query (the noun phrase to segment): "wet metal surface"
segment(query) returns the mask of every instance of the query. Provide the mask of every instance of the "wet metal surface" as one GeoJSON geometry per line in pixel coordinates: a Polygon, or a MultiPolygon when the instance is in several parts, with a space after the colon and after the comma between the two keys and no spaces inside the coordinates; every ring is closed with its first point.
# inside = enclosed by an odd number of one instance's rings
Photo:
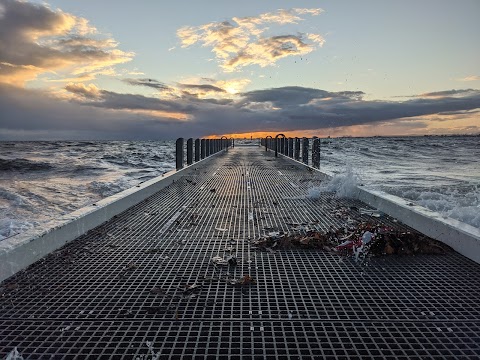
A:
{"type": "MultiPolygon", "coordinates": [[[[0,358],[4,358],[15,346],[25,359],[150,359],[203,357],[242,358],[395,359],[480,359],[480,266],[458,254],[373,258],[366,267],[332,253],[294,249],[271,252],[259,252],[251,249],[250,241],[271,232],[286,231],[301,224],[321,231],[343,226],[347,218],[370,220],[370,216],[359,214],[363,204],[325,194],[315,201],[305,197],[307,189],[321,181],[320,175],[254,147],[236,147],[197,170],[195,175],[186,177],[45,258],[0,285],[0,358]],[[215,256],[236,256],[237,265],[215,266],[209,261],[215,256]],[[232,284],[248,274],[256,283],[241,286],[232,284]]],[[[401,226],[384,216],[380,220],[391,226],[401,226]]]]}

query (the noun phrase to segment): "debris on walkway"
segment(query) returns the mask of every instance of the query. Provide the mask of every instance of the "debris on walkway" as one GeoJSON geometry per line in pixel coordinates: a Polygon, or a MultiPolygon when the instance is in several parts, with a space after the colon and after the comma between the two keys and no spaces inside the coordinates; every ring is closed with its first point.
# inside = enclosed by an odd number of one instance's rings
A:
{"type": "Polygon", "coordinates": [[[324,232],[313,230],[301,232],[286,233],[280,232],[276,233],[272,233],[251,242],[254,249],[270,251],[293,248],[300,248],[333,251],[345,256],[352,255],[359,256],[359,253],[369,254],[375,256],[393,255],[394,254],[403,255],[426,254],[444,254],[453,250],[450,247],[438,241],[416,232],[406,231],[402,231],[379,224],[364,223],[360,223],[353,227],[342,228],[335,231],[324,232]]]}
{"type": "Polygon", "coordinates": [[[237,259],[235,256],[231,255],[226,258],[224,258],[220,256],[215,256],[211,259],[211,263],[216,266],[233,266],[233,267],[237,265],[237,259]]]}
{"type": "Polygon", "coordinates": [[[231,285],[238,286],[248,286],[256,283],[255,279],[249,275],[244,275],[244,276],[238,279],[232,279],[230,282],[231,285]]]}

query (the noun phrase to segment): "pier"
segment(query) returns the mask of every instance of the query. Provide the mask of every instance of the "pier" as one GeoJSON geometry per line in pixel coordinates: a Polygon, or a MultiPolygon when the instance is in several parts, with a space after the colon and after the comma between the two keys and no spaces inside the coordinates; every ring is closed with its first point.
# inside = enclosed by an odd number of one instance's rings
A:
{"type": "MultiPolygon", "coordinates": [[[[317,169],[321,164],[319,153],[320,141],[313,139],[313,162],[302,157],[299,141],[279,137],[248,146],[233,145],[229,139],[187,145],[187,161],[177,160],[177,171],[82,210],[61,226],[48,232],[0,242],[0,269],[3,281],[0,285],[0,359],[6,358],[15,348],[26,359],[178,359],[182,358],[267,359],[479,359],[480,353],[480,238],[475,229],[456,226],[412,205],[360,189],[356,198],[338,198],[332,193],[320,193],[317,199],[306,196],[309,188],[319,185],[329,177],[317,169]],[[261,249],[255,248],[255,241],[263,237],[311,230],[326,232],[343,228],[351,220],[365,223],[374,222],[405,232],[420,231],[451,246],[455,251],[436,255],[380,256],[361,263],[332,251],[294,247],[261,249]],[[45,255],[41,251],[47,244],[55,244],[45,255]]],[[[176,144],[183,152],[184,144],[176,144]]]]}

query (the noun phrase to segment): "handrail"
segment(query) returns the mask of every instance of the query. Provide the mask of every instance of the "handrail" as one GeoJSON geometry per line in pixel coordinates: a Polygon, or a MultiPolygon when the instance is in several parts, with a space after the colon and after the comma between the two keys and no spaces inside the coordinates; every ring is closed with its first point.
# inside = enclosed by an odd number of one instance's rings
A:
{"type": "MultiPolygon", "coordinates": [[[[229,140],[225,135],[220,138],[212,139],[198,139],[188,138],[186,144],[187,154],[186,165],[191,165],[195,162],[202,160],[222,150],[227,150],[231,145],[233,148],[233,140],[231,137],[232,142],[228,141],[229,140]]],[[[185,155],[184,148],[184,138],[178,138],[176,141],[176,152],[175,156],[176,160],[176,171],[181,170],[184,166],[185,161],[184,156],[185,155]]]]}
{"type": "MultiPolygon", "coordinates": [[[[278,157],[278,140],[279,136],[282,136],[284,140],[286,137],[285,135],[280,133],[275,136],[275,157],[278,157]]],[[[281,152],[284,153],[284,151],[281,152]]]]}

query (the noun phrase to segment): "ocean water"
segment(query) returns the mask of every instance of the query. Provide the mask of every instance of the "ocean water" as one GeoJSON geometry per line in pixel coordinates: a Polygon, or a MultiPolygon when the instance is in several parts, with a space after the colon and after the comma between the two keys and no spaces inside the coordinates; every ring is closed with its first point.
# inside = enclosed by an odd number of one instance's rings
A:
{"type": "Polygon", "coordinates": [[[461,136],[427,137],[389,137],[321,139],[321,168],[336,175],[328,186],[330,191],[337,189],[346,191],[351,184],[361,184],[370,189],[379,190],[410,200],[414,203],[476,227],[480,229],[480,136],[461,136]]]}
{"type": "Polygon", "coordinates": [[[106,142],[74,141],[56,141],[54,142],[0,142],[0,240],[40,225],[106,197],[172,170],[175,165],[174,142],[169,141],[149,142],[110,141],[106,142]]]}
{"type": "MultiPolygon", "coordinates": [[[[39,226],[70,212],[174,169],[174,141],[111,141],[107,142],[71,141],[40,142],[0,142],[0,240],[22,232],[35,226],[39,226]]],[[[337,175],[325,189],[331,191],[341,189],[348,192],[348,186],[362,183],[365,187],[385,191],[474,226],[480,229],[480,161],[480,137],[450,137],[344,138],[322,139],[321,152],[321,168],[337,175]]]]}

